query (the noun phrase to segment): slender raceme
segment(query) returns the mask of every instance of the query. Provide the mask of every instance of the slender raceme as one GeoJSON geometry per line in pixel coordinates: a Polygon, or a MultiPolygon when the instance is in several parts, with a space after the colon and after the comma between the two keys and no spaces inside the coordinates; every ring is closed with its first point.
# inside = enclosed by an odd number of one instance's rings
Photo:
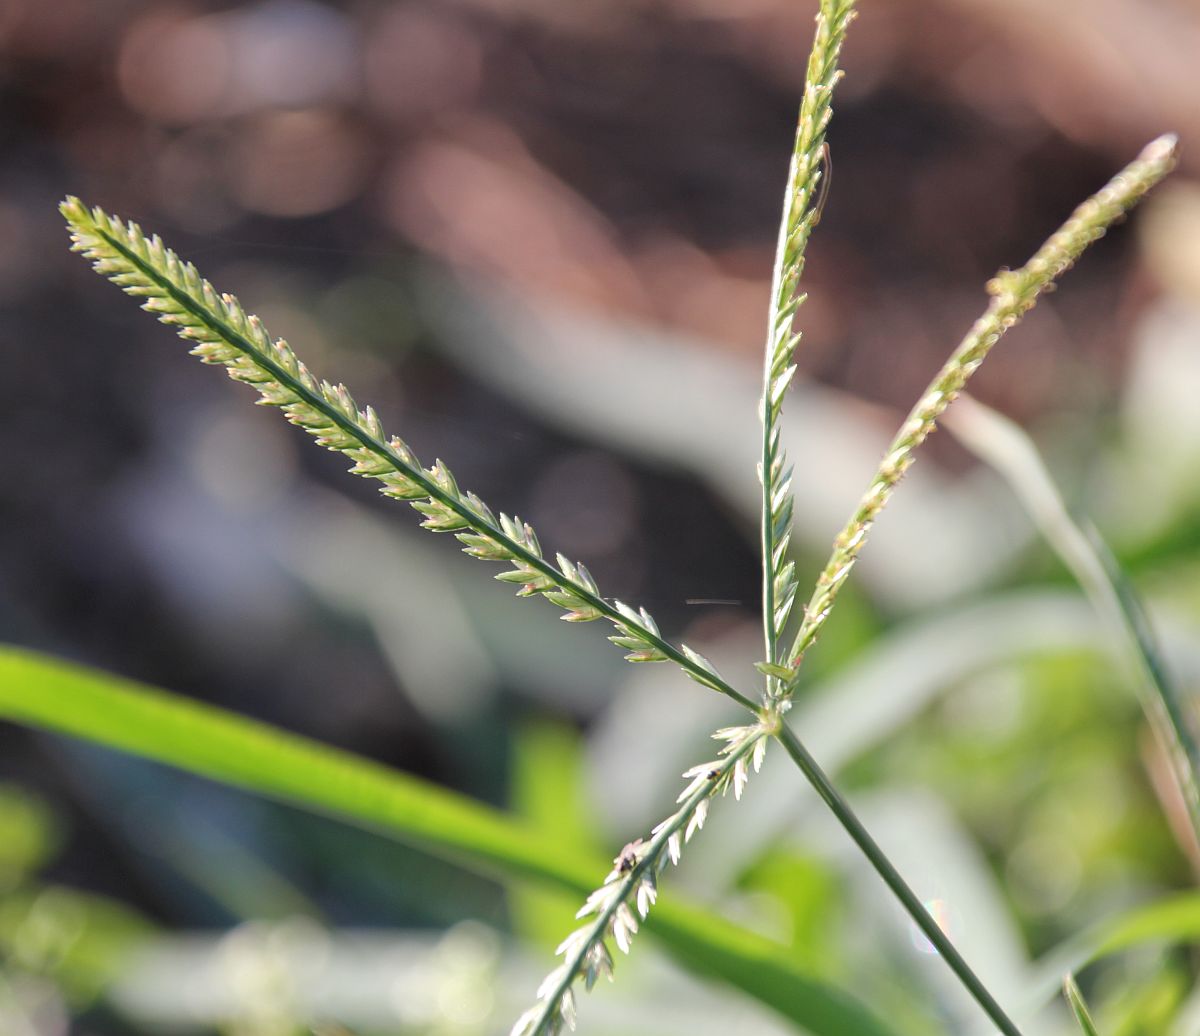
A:
{"type": "MultiPolygon", "coordinates": [[[[1169,134],[1153,141],[1102,189],[1082,204],[1021,269],[1000,271],[986,286],[992,298],[985,313],[979,318],[924,393],[893,440],[868,489],[842,532],[837,536],[831,556],[820,575],[785,663],[795,673],[828,617],[838,592],[852,569],[873,524],[913,460],[915,451],[934,429],[938,418],[956,397],[997,341],[1031,309],[1044,291],[1077,260],[1084,250],[1170,171],[1176,161],[1177,141],[1169,134]]],[[[783,685],[782,696],[786,698],[795,688],[795,675],[783,685]]]]}
{"type": "MultiPolygon", "coordinates": [[[[792,359],[801,336],[793,331],[794,317],[805,296],[798,294],[807,240],[820,215],[817,191],[822,176],[821,161],[834,87],[841,75],[836,65],[853,13],[854,0],[821,0],[789,168],[771,289],[760,415],[763,434],[760,467],[763,622],[768,701],[775,684],[779,643],[795,600],[794,564],[788,557],[793,506],[790,471],[779,439],[783,398],[796,370],[792,359]]],[[[627,951],[629,935],[636,930],[636,919],[627,902],[636,893],[643,918],[657,891],[653,881],[667,858],[678,863],[681,829],[686,829],[685,841],[702,825],[710,797],[732,784],[739,799],[747,774],[746,757],[752,754],[756,770],[760,764],[767,734],[778,728],[778,719],[768,718],[755,725],[718,731],[714,737],[727,739],[724,763],[704,763],[683,774],[693,782],[680,798],[682,808],[654,829],[652,840],[619,857],[605,884],[592,895],[581,914],[596,914],[595,921],[566,938],[557,951],[567,959],[541,983],[538,1003],[518,1019],[510,1036],[540,1036],[559,1032],[564,1022],[574,1029],[575,1002],[572,984],[583,974],[589,991],[601,972],[611,978],[611,958],[604,940],[612,934],[620,948],[627,951]],[[622,859],[633,861],[622,879],[622,859]]]]}
{"type": "Polygon", "coordinates": [[[797,291],[805,266],[805,251],[810,234],[819,218],[818,186],[824,176],[827,188],[829,169],[822,172],[821,161],[834,87],[841,76],[836,64],[853,14],[854,0],[821,0],[789,168],[771,287],[760,412],[762,427],[762,451],[759,474],[762,490],[761,513],[762,596],[765,657],[769,688],[775,684],[770,668],[779,662],[778,645],[788,624],[797,590],[793,563],[788,557],[793,506],[791,472],[781,445],[780,421],[785,393],[795,373],[794,353],[802,335],[793,328],[795,313],[806,297],[797,291]]]}
{"type": "Polygon", "coordinates": [[[606,942],[610,937],[622,952],[629,953],[631,939],[657,899],[657,878],[668,863],[679,864],[683,847],[704,824],[711,798],[732,790],[739,800],[751,770],[760,768],[771,729],[757,724],[718,730],[712,738],[725,742],[716,759],[692,767],[682,775],[691,782],[678,797],[679,809],[654,828],[648,841],[637,840],[624,848],[603,884],[591,894],[576,917],[594,919],[565,938],[556,951],[565,961],[547,975],[538,990],[538,1002],[518,1018],[509,1036],[555,1036],[565,1024],[574,1029],[575,1009],[574,983],[582,977],[589,992],[599,977],[612,978],[613,959],[606,942]]]}
{"type": "Polygon", "coordinates": [[[635,662],[675,661],[691,678],[752,709],[754,704],[724,681],[708,661],[688,647],[668,644],[647,611],[603,598],[586,567],[558,555],[557,566],[547,561],[531,526],[502,512],[498,518],[476,494],[461,490],[447,466],[440,460],[426,470],[402,440],[386,436],[372,407],[360,411],[345,386],[318,382],[282,339],[273,341],[257,316],[247,315],[234,295],[220,295],[156,236],[149,238],[132,222],[126,224],[97,208],[90,211],[76,198],[68,198],[60,207],[72,230],[73,248],[93,260],[96,270],[133,295],[147,299],[142,306],[196,344],[191,351],[205,362],[224,365],[232,378],[257,388],[263,404],[280,407],[289,421],[304,428],[322,445],[355,461],[352,473],[381,481],[383,494],[405,500],[425,516],[422,526],[432,531],[453,533],[471,557],[508,563],[512,567],[495,578],[520,585],[519,596],[539,594],[564,610],[564,620],[578,622],[606,618],[617,628],[610,640],[628,652],[626,659],[635,662]]]}

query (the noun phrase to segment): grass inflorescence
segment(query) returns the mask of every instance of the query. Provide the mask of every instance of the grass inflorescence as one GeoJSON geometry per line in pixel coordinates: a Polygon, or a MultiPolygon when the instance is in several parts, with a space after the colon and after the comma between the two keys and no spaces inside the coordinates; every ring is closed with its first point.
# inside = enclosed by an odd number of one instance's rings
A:
{"type": "Polygon", "coordinates": [[[259,403],[279,408],[288,420],[352,462],[351,473],[377,481],[383,494],[407,502],[420,513],[424,529],[454,535],[467,555],[506,566],[495,578],[518,586],[518,596],[541,596],[560,609],[566,622],[606,621],[614,628],[609,637],[632,662],[673,662],[695,681],[730,698],[749,712],[746,723],[713,734],[722,745],[715,757],[684,772],[688,784],[668,817],[617,855],[611,871],[578,912],[583,924],[564,939],[557,952],[563,958],[539,987],[533,1004],[513,1025],[512,1036],[545,1036],[575,1025],[577,982],[589,988],[613,971],[612,943],[624,953],[657,900],[659,876],[704,824],[713,799],[733,791],[736,800],[761,762],[769,738],[775,738],[982,1009],[1005,1036],[1019,1036],[1018,1029],[929,914],[801,740],[784,722],[804,657],[814,644],[876,521],[927,436],[995,345],[1099,236],[1170,170],[1175,160],[1175,138],[1162,136],[1076,211],[1021,268],[999,272],[988,284],[989,304],[909,413],[835,545],[801,616],[793,615],[798,583],[789,548],[793,507],[792,474],[781,446],[782,403],[796,370],[794,355],[801,336],[794,322],[805,295],[800,290],[809,235],[818,222],[829,170],[826,134],[842,46],[854,12],[854,0],[821,0],[789,167],[769,306],[762,395],[761,523],[764,660],[757,666],[762,680],[760,702],[733,687],[698,651],[669,643],[647,611],[604,596],[585,565],[558,554],[550,561],[529,523],[493,510],[475,494],[461,488],[443,460],[425,467],[402,439],[386,433],[374,409],[360,407],[345,386],[320,380],[231,295],[218,293],[189,263],[137,226],[69,197],[62,205],[76,251],[191,344],[191,353],[258,391],[259,403]]]}

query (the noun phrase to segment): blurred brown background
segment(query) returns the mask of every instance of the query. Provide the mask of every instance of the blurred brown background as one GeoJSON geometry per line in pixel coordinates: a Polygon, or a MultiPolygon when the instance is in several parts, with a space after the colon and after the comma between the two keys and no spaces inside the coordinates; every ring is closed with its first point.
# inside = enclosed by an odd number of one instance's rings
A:
{"type": "MultiPolygon", "coordinates": [[[[4,397],[0,459],[0,628],[4,636],[272,720],[502,803],[513,717],[542,712],[585,723],[599,712],[618,666],[590,630],[564,646],[561,671],[533,671],[504,644],[511,603],[444,542],[368,547],[413,517],[342,475],[339,464],[185,356],[179,344],[70,255],[55,204],[68,192],[143,223],[259,314],[323,375],[342,379],[430,462],[438,455],[491,504],[530,517],[551,547],[586,559],[606,593],[648,604],[672,636],[735,633],[757,620],[754,521],[676,458],[640,446],[650,419],[620,390],[669,356],[756,378],[782,183],[814,13],[809,0],[448,0],[401,2],[136,3],[125,0],[0,0],[0,329],[4,397]],[[470,651],[448,633],[430,657],[418,656],[405,614],[425,607],[472,632],[470,651]],[[556,314],[562,334],[530,339],[506,307],[556,314]],[[600,414],[593,422],[561,387],[571,377],[600,414]],[[467,590],[445,603],[436,565],[467,590]],[[629,410],[627,435],[593,433],[597,422],[621,426],[629,410]]],[[[983,306],[983,282],[1001,266],[1020,264],[1069,211],[1161,131],[1183,138],[1182,169],[1139,237],[1119,226],[999,350],[977,381],[977,395],[1034,427],[1083,414],[1063,441],[1077,460],[1117,408],[1135,325],[1164,290],[1196,298],[1196,176],[1200,175],[1200,2],[1172,0],[865,0],[847,46],[832,128],[833,188],[808,261],[800,367],[815,383],[855,395],[873,452],[983,306]]],[[[6,727],[0,733],[0,776],[32,782],[69,814],[74,834],[59,868],[64,879],[116,893],[172,925],[223,923],[221,909],[152,863],[155,818],[186,807],[294,868],[335,918],[444,922],[497,909],[485,888],[452,906],[387,886],[388,864],[350,878],[332,848],[296,856],[300,820],[206,790],[152,779],[97,756],[6,727]]],[[[927,464],[961,472],[967,458],[939,436],[927,464]]],[[[692,380],[660,394],[663,421],[682,416],[692,380]]],[[[717,396],[689,403],[702,416],[733,404],[717,396]]],[[[557,636],[552,616],[512,619],[557,636]]],[[[810,441],[811,457],[836,454],[838,442],[810,441]]],[[[753,463],[753,424],[744,422],[746,469],[753,463]]],[[[821,536],[800,540],[815,566],[821,536]]]]}

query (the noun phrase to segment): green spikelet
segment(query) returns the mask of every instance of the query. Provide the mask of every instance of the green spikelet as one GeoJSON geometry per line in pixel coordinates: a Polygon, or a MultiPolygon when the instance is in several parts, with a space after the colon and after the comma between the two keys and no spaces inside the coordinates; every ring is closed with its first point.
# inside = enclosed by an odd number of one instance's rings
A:
{"type": "Polygon", "coordinates": [[[217,292],[192,266],[166,247],[157,235],[148,238],[137,224],[112,217],[99,208],[90,210],[72,196],[59,207],[70,228],[73,249],[93,261],[94,268],[129,294],[144,300],[142,305],[193,345],[191,352],[206,363],[224,366],[230,377],[257,390],[260,404],[279,408],[290,422],[304,429],[323,446],[352,460],[351,473],[377,481],[383,494],[406,501],[423,516],[422,527],[456,536],[469,556],[509,565],[496,578],[520,585],[519,596],[543,596],[564,611],[563,618],[574,623],[605,618],[617,628],[613,641],[627,650],[629,661],[674,661],[693,679],[750,707],[751,702],[728,685],[697,653],[666,643],[649,614],[603,599],[587,568],[558,555],[558,567],[546,560],[533,529],[519,518],[493,512],[478,496],[460,488],[448,466],[440,460],[425,469],[402,439],[387,436],[373,408],[360,409],[345,386],[317,380],[283,339],[272,339],[258,317],[247,314],[234,296],[217,292]]]}
{"type": "MultiPolygon", "coordinates": [[[[791,471],[780,442],[780,420],[785,393],[797,369],[792,358],[802,335],[793,328],[795,314],[807,297],[797,291],[804,270],[807,241],[820,216],[819,186],[828,187],[829,165],[822,172],[821,163],[834,88],[841,75],[836,65],[853,13],[853,0],[822,0],[794,139],[778,241],[771,292],[760,416],[763,433],[759,478],[762,486],[761,535],[763,574],[762,598],[766,663],[771,666],[780,662],[778,645],[785,632],[797,592],[793,563],[788,558],[793,505],[791,471]]],[[[777,686],[777,678],[768,675],[768,690],[777,686]]]]}

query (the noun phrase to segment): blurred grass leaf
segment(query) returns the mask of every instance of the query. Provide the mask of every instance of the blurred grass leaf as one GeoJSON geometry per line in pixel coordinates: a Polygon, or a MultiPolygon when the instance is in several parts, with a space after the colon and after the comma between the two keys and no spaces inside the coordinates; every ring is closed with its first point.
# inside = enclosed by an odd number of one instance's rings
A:
{"type": "MultiPolygon", "coordinates": [[[[513,754],[513,766],[510,802],[516,814],[549,835],[588,852],[602,853],[602,847],[596,845],[581,779],[581,745],[578,735],[565,725],[541,722],[528,724],[519,733],[513,754]]],[[[578,902],[576,896],[548,888],[516,886],[510,890],[510,903],[514,926],[521,934],[538,943],[552,942],[574,926],[578,902]]]]}
{"type": "Polygon", "coordinates": [[[42,801],[16,785],[4,784],[0,786],[0,893],[14,886],[28,875],[36,871],[53,857],[60,840],[58,825],[50,810],[42,801]]]}
{"type": "Polygon", "coordinates": [[[153,929],[144,918],[114,900],[55,885],[30,885],[5,896],[0,902],[0,961],[18,970],[51,978],[78,1008],[91,1003],[118,974],[129,952],[137,948],[153,929]]]}
{"type": "Polygon", "coordinates": [[[1073,519],[1032,439],[1019,425],[976,401],[964,397],[958,411],[952,414],[947,424],[967,447],[1002,474],[1008,481],[1044,537],[1081,586],[1100,615],[1126,644],[1136,673],[1135,686],[1150,725],[1163,748],[1191,819],[1193,847],[1200,838],[1200,742],[1189,712],[1190,703],[1185,700],[1169,676],[1140,603],[1130,583],[1097,531],[1087,523],[1073,519]]]}
{"type": "Polygon", "coordinates": [[[840,972],[844,963],[842,941],[839,934],[845,911],[837,875],[824,860],[787,849],[775,848],[756,861],[741,879],[740,887],[746,891],[769,896],[780,922],[790,927],[791,950],[804,965],[819,974],[832,978],[840,972]]]}
{"type": "Polygon", "coordinates": [[[1103,957],[1147,942],[1159,940],[1178,941],[1200,941],[1200,893],[1190,892],[1158,900],[1148,905],[1131,910],[1101,924],[1090,939],[1084,938],[1090,943],[1085,961],[1089,963],[1103,957]]]}
{"type": "Polygon", "coordinates": [[[1099,1036],[1099,1035],[1083,997],[1072,975],[1068,973],[1064,980],[1064,994],[1072,1009],[1078,1023],[1085,1036],[1099,1036]]]}
{"type": "Polygon", "coordinates": [[[1106,1036],[1158,1036],[1163,1033],[1178,1033],[1185,1034],[1196,1031],[1194,1021],[1190,1023],[1180,1018],[1180,1011],[1192,990],[1191,977],[1173,960],[1160,959],[1153,963],[1154,972],[1137,984],[1120,990],[1105,1010],[1106,1036]]]}
{"type": "MultiPolygon", "coordinates": [[[[386,767],[229,713],[126,680],[11,647],[0,647],[0,717],[85,739],[344,820],[364,828],[412,842],[469,869],[501,879],[533,881],[585,896],[608,864],[573,854],[535,829],[487,807],[386,767]]],[[[677,960],[692,971],[724,980],[817,1036],[895,1036],[890,1026],[847,993],[817,979],[789,959],[778,944],[675,899],[661,904],[647,925],[677,960]]]]}
{"type": "Polygon", "coordinates": [[[1034,991],[1034,998],[1043,1002],[1050,997],[1062,974],[1077,972],[1105,957],[1152,942],[1181,943],[1200,942],[1200,892],[1187,892],[1163,898],[1118,914],[1067,940],[1041,958],[1034,976],[1028,985],[1034,991]]]}

